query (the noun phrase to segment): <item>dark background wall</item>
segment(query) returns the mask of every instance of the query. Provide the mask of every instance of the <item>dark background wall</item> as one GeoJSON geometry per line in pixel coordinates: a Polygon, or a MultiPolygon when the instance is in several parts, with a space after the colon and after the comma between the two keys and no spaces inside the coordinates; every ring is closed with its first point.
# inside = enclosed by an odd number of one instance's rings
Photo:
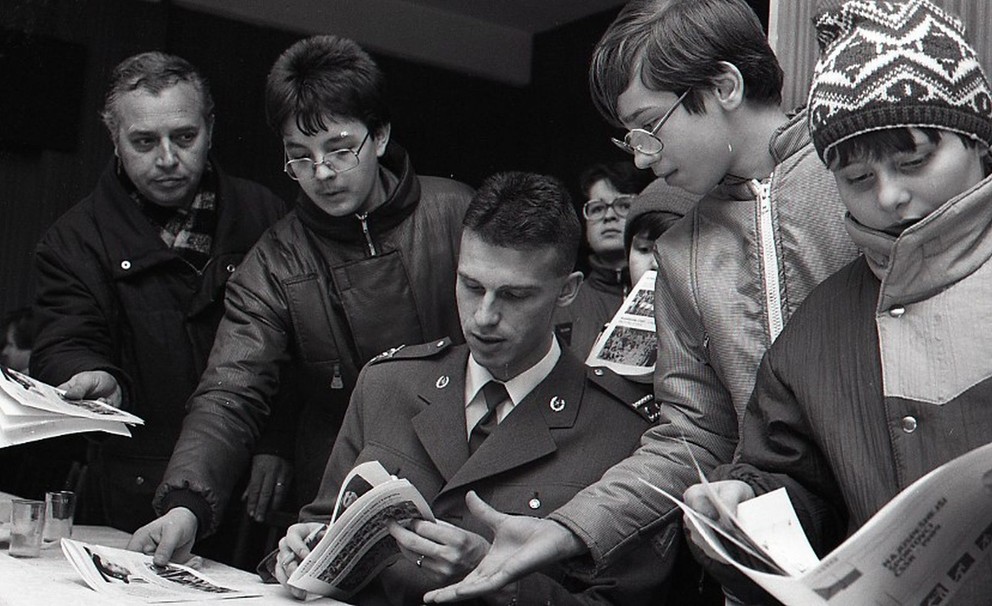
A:
{"type": "MultiPolygon", "coordinates": [[[[32,255],[34,244],[51,222],[90,191],[112,155],[112,146],[99,119],[106,83],[113,67],[124,57],[155,48],[183,56],[199,67],[210,80],[218,109],[213,149],[226,171],[259,181],[290,201],[297,188],[282,172],[282,153],[278,138],[265,126],[262,97],[265,76],[275,57],[302,35],[195,12],[162,2],[138,2],[134,0],[4,0],[0,16],[0,108],[18,106],[16,134],[10,125],[15,113],[0,111],[0,313],[29,304],[33,296],[32,255]],[[37,63],[26,77],[23,62],[32,56],[37,63]]],[[[578,174],[591,163],[624,159],[607,139],[618,133],[599,117],[589,99],[585,78],[591,49],[617,12],[608,11],[535,36],[533,76],[530,86],[516,87],[388,56],[375,55],[387,76],[393,119],[393,137],[409,150],[418,173],[449,176],[475,186],[487,175],[500,170],[527,170],[557,175],[577,193],[578,174]]],[[[767,15],[767,1],[754,2],[758,15],[767,15]]]]}

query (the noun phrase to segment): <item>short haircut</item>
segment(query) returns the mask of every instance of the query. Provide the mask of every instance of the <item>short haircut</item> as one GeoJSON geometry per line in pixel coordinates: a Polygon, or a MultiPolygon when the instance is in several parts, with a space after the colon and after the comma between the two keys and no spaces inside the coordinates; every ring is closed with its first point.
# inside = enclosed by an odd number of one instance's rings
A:
{"type": "Polygon", "coordinates": [[[665,211],[649,211],[638,215],[631,220],[625,229],[624,248],[626,255],[629,256],[634,238],[640,237],[654,241],[683,217],[679,214],[665,211]]]}
{"type": "Polygon", "coordinates": [[[350,39],[328,35],[319,35],[298,41],[281,54],[268,74],[265,91],[265,110],[269,126],[280,135],[288,119],[293,119],[299,130],[310,137],[326,129],[325,118],[358,120],[376,133],[391,122],[385,99],[385,78],[376,62],[356,43],[350,39]]]}
{"type": "Polygon", "coordinates": [[[207,79],[191,64],[181,57],[157,51],[150,51],[131,56],[120,63],[113,70],[101,117],[112,137],[116,137],[118,126],[118,117],[116,109],[116,101],[124,94],[141,89],[157,95],[181,82],[189,83],[200,93],[203,116],[208,122],[212,119],[215,106],[207,79]]]}
{"type": "MultiPolygon", "coordinates": [[[[852,162],[864,160],[880,160],[897,153],[910,153],[916,151],[917,145],[909,127],[897,127],[871,131],[843,140],[827,150],[825,160],[828,167],[833,168],[843,167],[852,162]]],[[[972,138],[961,133],[935,128],[916,128],[924,134],[930,143],[937,144],[943,136],[956,135],[966,147],[978,150],[979,142],[972,138]]]]}
{"type": "Polygon", "coordinates": [[[524,172],[505,172],[492,175],[483,182],[468,207],[462,225],[490,245],[519,250],[555,249],[556,254],[555,275],[565,275],[573,271],[581,239],[581,226],[569,194],[563,183],[554,177],[524,172]]]}
{"type": "Polygon", "coordinates": [[[647,89],[680,93],[693,90],[682,102],[689,113],[703,112],[702,93],[712,87],[723,69],[719,62],[724,61],[735,65],[744,78],[744,99],[767,105],[780,105],[782,98],[783,72],[770,46],[757,16],[744,0],[632,0],[624,7],[597,44],[593,53],[589,74],[591,94],[596,107],[606,119],[621,126],[616,106],[618,98],[639,75],[647,89]]]}
{"type": "Polygon", "coordinates": [[[4,317],[0,329],[2,332],[2,342],[6,342],[8,331],[10,331],[12,337],[13,345],[20,349],[29,350],[33,348],[36,334],[36,325],[34,321],[32,309],[29,307],[23,307],[10,312],[4,317]]]}
{"type": "Polygon", "coordinates": [[[606,180],[619,192],[625,194],[638,194],[654,179],[654,175],[650,171],[639,169],[629,161],[621,161],[607,164],[603,163],[594,165],[585,170],[580,177],[580,187],[584,196],[589,197],[590,190],[598,181],[606,180]]]}

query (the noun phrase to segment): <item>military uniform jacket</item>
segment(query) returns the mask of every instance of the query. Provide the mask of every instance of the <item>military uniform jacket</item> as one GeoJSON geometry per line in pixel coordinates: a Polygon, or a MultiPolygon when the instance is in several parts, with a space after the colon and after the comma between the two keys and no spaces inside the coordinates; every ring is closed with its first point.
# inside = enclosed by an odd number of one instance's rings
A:
{"type": "MultiPolygon", "coordinates": [[[[470,489],[502,513],[544,516],[570,499],[581,488],[597,480],[609,466],[632,452],[649,423],[629,405],[645,395],[641,388],[607,371],[588,369],[566,349],[548,377],[520,402],[470,458],[467,444],[464,393],[468,346],[451,346],[446,340],[403,349],[370,362],[361,373],[342,427],[328,463],[317,500],[300,512],[303,520],[325,520],[330,517],[340,485],[355,464],[377,459],[389,473],[407,479],[422,493],[437,517],[492,540],[490,531],[469,514],[463,497],[470,489]]],[[[662,599],[667,572],[677,548],[678,525],[670,524],[663,533],[598,575],[570,572],[558,567],[526,577],[519,584],[517,604],[656,604],[662,599]]],[[[422,593],[433,588],[428,577],[402,557],[352,600],[361,604],[421,604],[422,593]]]]}

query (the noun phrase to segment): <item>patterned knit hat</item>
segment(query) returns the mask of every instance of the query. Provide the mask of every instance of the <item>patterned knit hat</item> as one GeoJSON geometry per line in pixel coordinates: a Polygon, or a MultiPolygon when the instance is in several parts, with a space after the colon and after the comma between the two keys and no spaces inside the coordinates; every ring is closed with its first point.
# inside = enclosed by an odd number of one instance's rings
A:
{"type": "Polygon", "coordinates": [[[989,84],[973,49],[964,38],[964,28],[959,20],[926,0],[887,1],[851,0],[843,3],[833,0],[820,3],[814,22],[821,54],[815,69],[808,100],[808,113],[814,146],[822,160],[830,147],[847,139],[875,130],[898,127],[930,127],[961,133],[992,146],[992,96],[989,84]]]}

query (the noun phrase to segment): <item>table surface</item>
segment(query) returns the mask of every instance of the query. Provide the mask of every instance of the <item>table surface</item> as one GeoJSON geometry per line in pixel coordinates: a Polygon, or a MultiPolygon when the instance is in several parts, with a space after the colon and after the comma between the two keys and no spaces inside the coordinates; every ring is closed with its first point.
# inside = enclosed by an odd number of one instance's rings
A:
{"type": "MultiPolygon", "coordinates": [[[[33,606],[62,603],[83,606],[99,606],[121,604],[142,604],[141,600],[102,594],[90,589],[65,557],[57,543],[43,548],[39,558],[14,558],[8,555],[9,527],[9,503],[11,495],[0,492],[0,510],[6,512],[0,532],[0,603],[4,606],[33,606]]],[[[180,603],[219,606],[230,606],[237,603],[254,604],[303,604],[290,596],[281,586],[262,583],[257,575],[210,560],[204,559],[198,570],[222,585],[261,594],[261,598],[209,600],[180,603]]],[[[130,534],[111,528],[99,526],[74,526],[72,539],[88,543],[120,548],[126,547],[130,534]]],[[[328,598],[323,598],[316,602],[323,605],[344,604],[328,598]]]]}

